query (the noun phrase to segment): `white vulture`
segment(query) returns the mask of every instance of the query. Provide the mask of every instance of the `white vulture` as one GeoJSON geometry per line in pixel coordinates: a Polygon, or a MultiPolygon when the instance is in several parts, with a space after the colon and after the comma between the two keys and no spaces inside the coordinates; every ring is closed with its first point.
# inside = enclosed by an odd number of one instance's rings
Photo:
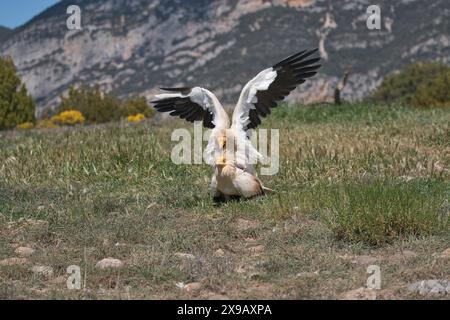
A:
{"type": "Polygon", "coordinates": [[[156,110],[160,112],[170,112],[170,116],[177,116],[190,122],[203,121],[203,126],[212,130],[206,150],[206,162],[214,168],[214,173],[211,183],[211,194],[215,203],[223,202],[233,198],[242,198],[246,199],[261,195],[268,189],[263,186],[255,174],[253,165],[262,159],[261,154],[252,146],[247,130],[256,128],[261,122],[260,117],[267,117],[273,108],[300,84],[304,83],[306,79],[315,75],[320,66],[317,62],[321,59],[314,54],[319,50],[305,50],[292,55],[259,73],[244,86],[232,116],[231,122],[225,110],[215,95],[207,89],[199,87],[167,88],[159,88],[167,92],[155,96],[153,103],[156,110]]]}

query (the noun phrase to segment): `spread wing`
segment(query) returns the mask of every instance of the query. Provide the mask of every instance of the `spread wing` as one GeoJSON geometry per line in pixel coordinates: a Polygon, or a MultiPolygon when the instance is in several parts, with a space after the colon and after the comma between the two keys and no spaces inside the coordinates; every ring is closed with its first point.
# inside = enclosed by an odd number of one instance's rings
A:
{"type": "Polygon", "coordinates": [[[241,93],[232,118],[232,126],[236,128],[244,131],[255,128],[261,123],[260,117],[265,117],[271,113],[270,109],[276,107],[278,102],[282,100],[292,91],[298,86],[306,81],[306,79],[315,75],[320,67],[317,63],[321,57],[310,57],[319,50],[315,49],[313,50],[306,50],[292,55],[271,67],[262,71],[245,85],[241,93]]]}
{"type": "Polygon", "coordinates": [[[169,115],[173,116],[177,116],[190,122],[198,121],[202,121],[204,127],[208,128],[223,127],[228,126],[229,120],[227,115],[215,96],[209,91],[200,87],[189,88],[188,86],[183,88],[159,88],[162,90],[169,92],[161,94],[155,96],[155,100],[151,101],[154,105],[155,109],[160,112],[170,112],[169,115]]]}

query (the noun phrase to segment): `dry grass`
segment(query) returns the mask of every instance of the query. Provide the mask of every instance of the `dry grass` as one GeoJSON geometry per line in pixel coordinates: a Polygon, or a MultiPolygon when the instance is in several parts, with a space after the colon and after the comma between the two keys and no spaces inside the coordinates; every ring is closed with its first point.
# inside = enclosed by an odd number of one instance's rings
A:
{"type": "Polygon", "coordinates": [[[379,296],[387,298],[411,297],[405,288],[408,283],[424,279],[449,278],[450,262],[438,256],[448,245],[450,238],[449,220],[450,166],[449,125],[449,110],[417,110],[391,106],[345,105],[341,107],[319,106],[304,108],[279,108],[265,123],[265,127],[280,128],[280,172],[274,177],[262,177],[263,183],[278,192],[260,200],[230,203],[217,209],[213,207],[207,190],[211,169],[204,165],[178,166],[170,162],[171,141],[170,136],[172,128],[188,125],[175,121],[149,121],[135,125],[115,124],[93,127],[0,133],[0,260],[16,256],[14,251],[17,246],[30,246],[37,250],[24,265],[0,266],[0,298],[205,298],[225,295],[231,298],[338,298],[344,292],[365,285],[367,262],[357,258],[369,254],[381,268],[383,280],[379,296]],[[66,267],[73,264],[79,265],[86,274],[85,290],[68,290],[65,285],[66,267]],[[121,259],[126,265],[119,271],[98,271],[95,267],[96,261],[109,256],[121,259]],[[53,266],[54,275],[50,278],[34,275],[28,270],[34,265],[53,266]],[[190,292],[176,287],[179,282],[201,282],[201,288],[190,292]],[[194,254],[194,259],[179,258],[176,253],[194,254]],[[411,257],[400,253],[411,250],[418,254],[411,257]]]}

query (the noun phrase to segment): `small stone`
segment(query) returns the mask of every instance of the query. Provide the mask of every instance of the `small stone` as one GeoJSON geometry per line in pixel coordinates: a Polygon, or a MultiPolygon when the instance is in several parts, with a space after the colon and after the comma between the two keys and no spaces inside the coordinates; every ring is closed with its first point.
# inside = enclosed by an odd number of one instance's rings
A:
{"type": "Polygon", "coordinates": [[[401,176],[401,180],[402,178],[404,182],[409,182],[415,179],[414,178],[413,176],[412,176],[401,176]]]}
{"type": "Polygon", "coordinates": [[[353,255],[355,256],[349,255],[340,256],[340,258],[341,258],[355,264],[365,265],[369,265],[374,264],[377,260],[377,258],[366,255],[353,255]]]}
{"type": "Polygon", "coordinates": [[[425,281],[419,281],[421,282],[416,282],[412,284],[409,285],[408,288],[409,291],[412,292],[423,294],[425,294],[426,293],[425,288],[425,281]]]}
{"type": "Polygon", "coordinates": [[[17,249],[16,247],[15,253],[20,256],[24,257],[31,256],[35,251],[34,249],[27,247],[18,247],[17,249]]]}
{"type": "Polygon", "coordinates": [[[121,260],[113,258],[105,258],[96,263],[96,267],[100,269],[116,269],[121,268],[123,267],[123,263],[121,260]]]}
{"type": "Polygon", "coordinates": [[[224,257],[225,255],[225,254],[224,250],[220,249],[219,249],[215,251],[214,256],[217,257],[224,257]]]}
{"type": "Polygon", "coordinates": [[[408,250],[403,250],[405,251],[401,252],[395,254],[391,256],[391,260],[394,262],[401,262],[409,260],[418,256],[418,254],[412,251],[408,250]]]}
{"type": "Polygon", "coordinates": [[[377,258],[365,255],[360,255],[362,256],[357,256],[355,259],[358,264],[365,265],[369,265],[374,264],[377,260],[377,258]]]}
{"type": "Polygon", "coordinates": [[[247,243],[245,244],[248,245],[257,244],[259,240],[257,239],[259,238],[250,237],[248,237],[243,240],[247,243]]]}
{"type": "Polygon", "coordinates": [[[446,280],[438,280],[432,279],[434,280],[423,280],[409,285],[408,288],[409,291],[414,293],[418,293],[421,295],[444,295],[449,292],[450,282],[450,281],[446,280]]]}
{"type": "Polygon", "coordinates": [[[49,278],[53,276],[53,268],[49,266],[33,266],[31,269],[32,272],[37,275],[41,275],[46,277],[49,278]]]}
{"type": "Polygon", "coordinates": [[[445,250],[441,253],[440,258],[446,259],[450,258],[450,248],[449,248],[445,250]]]}
{"type": "Polygon", "coordinates": [[[62,284],[67,282],[67,279],[63,276],[59,276],[57,277],[52,279],[48,282],[51,284],[57,285],[62,284]]]}
{"type": "Polygon", "coordinates": [[[179,257],[178,258],[190,260],[195,260],[195,256],[189,253],[175,253],[175,256],[179,257]]]}
{"type": "Polygon", "coordinates": [[[249,248],[248,247],[248,251],[254,254],[258,254],[263,252],[265,250],[265,246],[263,245],[256,245],[258,246],[253,246],[249,248]]]}
{"type": "Polygon", "coordinates": [[[213,294],[208,297],[209,300],[230,300],[230,298],[228,296],[219,294],[213,294]]]}
{"type": "Polygon", "coordinates": [[[375,290],[362,287],[357,289],[346,292],[341,295],[341,299],[346,300],[376,300],[377,294],[375,290]]]}
{"type": "Polygon", "coordinates": [[[174,284],[176,285],[175,286],[181,289],[183,289],[185,286],[184,282],[178,282],[174,284]]]}
{"type": "Polygon", "coordinates": [[[261,279],[263,278],[263,274],[262,274],[258,272],[252,272],[248,274],[247,278],[251,279],[252,280],[256,280],[261,279]]]}
{"type": "Polygon", "coordinates": [[[314,277],[319,275],[319,271],[318,270],[314,272],[301,272],[296,274],[296,277],[314,277]]]}
{"type": "Polygon", "coordinates": [[[368,265],[375,263],[377,260],[377,258],[366,255],[343,255],[345,256],[341,256],[341,258],[355,264],[368,265]]]}
{"type": "Polygon", "coordinates": [[[7,258],[0,261],[0,266],[10,266],[19,265],[23,265],[27,263],[28,263],[28,259],[24,258],[18,258],[15,257],[11,258],[7,258]]]}
{"type": "Polygon", "coordinates": [[[406,257],[404,258],[409,259],[417,257],[418,255],[417,253],[409,250],[404,250],[403,253],[403,257],[406,257]]]}
{"type": "Polygon", "coordinates": [[[442,295],[446,294],[446,288],[439,284],[437,285],[436,285],[432,288],[431,289],[429,293],[432,295],[442,295]]]}
{"type": "Polygon", "coordinates": [[[193,292],[197,291],[201,289],[201,283],[197,282],[192,282],[192,283],[185,284],[183,289],[187,291],[188,292],[193,292]]]}
{"type": "Polygon", "coordinates": [[[248,220],[240,218],[237,221],[237,229],[240,231],[245,231],[251,229],[257,228],[259,225],[260,224],[256,221],[248,220]]]}

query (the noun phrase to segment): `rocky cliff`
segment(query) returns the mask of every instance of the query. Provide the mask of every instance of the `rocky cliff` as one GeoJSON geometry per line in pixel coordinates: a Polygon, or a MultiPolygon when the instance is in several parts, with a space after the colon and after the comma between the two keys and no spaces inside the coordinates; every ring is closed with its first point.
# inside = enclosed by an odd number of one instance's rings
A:
{"type": "Polygon", "coordinates": [[[385,75],[399,69],[402,65],[419,60],[439,60],[450,63],[450,2],[446,0],[397,0],[378,0],[381,10],[381,30],[369,30],[366,25],[367,15],[366,10],[373,0],[342,0],[338,1],[314,0],[191,0],[107,0],[103,1],[85,0],[65,0],[48,9],[8,35],[5,41],[0,41],[0,54],[12,56],[29,90],[38,101],[40,109],[54,106],[59,96],[72,84],[81,82],[96,83],[122,97],[137,93],[150,97],[156,86],[201,85],[211,89],[227,103],[233,103],[244,83],[262,69],[300,49],[319,47],[323,58],[323,67],[318,76],[290,96],[290,100],[310,102],[330,98],[338,80],[346,70],[351,69],[351,76],[342,98],[349,100],[360,99],[369,93],[385,75]],[[66,24],[68,5],[80,5],[82,30],[68,30],[66,24]]]}

